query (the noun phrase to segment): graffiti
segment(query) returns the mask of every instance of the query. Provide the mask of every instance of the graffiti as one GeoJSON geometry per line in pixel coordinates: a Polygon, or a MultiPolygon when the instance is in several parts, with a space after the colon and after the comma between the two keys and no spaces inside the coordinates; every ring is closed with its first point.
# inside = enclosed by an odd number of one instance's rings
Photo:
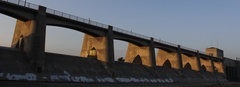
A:
{"type": "Polygon", "coordinates": [[[121,78],[117,77],[116,80],[118,80],[120,82],[126,82],[124,83],[133,82],[147,82],[158,83],[156,82],[165,83],[170,83],[174,82],[171,78],[167,79],[162,80],[164,79],[153,79],[141,78],[139,79],[131,77],[132,78],[121,78]]]}
{"type": "Polygon", "coordinates": [[[8,73],[6,76],[7,79],[10,80],[22,80],[35,81],[37,80],[37,76],[36,75],[31,73],[27,73],[24,75],[16,74],[12,74],[8,73]]]}
{"type": "Polygon", "coordinates": [[[80,77],[75,76],[77,77],[71,77],[71,79],[75,82],[93,82],[95,81],[91,78],[89,78],[82,76],[78,76],[80,77]]]}
{"type": "Polygon", "coordinates": [[[97,78],[97,81],[100,82],[115,82],[112,78],[108,77],[104,78],[97,78]]]}
{"type": "Polygon", "coordinates": [[[50,77],[51,81],[57,81],[61,80],[66,81],[81,82],[93,82],[95,81],[91,78],[89,78],[82,76],[72,76],[66,71],[64,71],[64,75],[51,75],[50,77]]]}
{"type": "MultiPolygon", "coordinates": [[[[66,71],[64,71],[63,74],[57,75],[51,75],[49,76],[51,81],[60,81],[77,82],[122,82],[126,83],[131,82],[144,82],[159,83],[157,82],[162,83],[170,83],[174,82],[173,79],[170,78],[166,79],[157,79],[141,78],[136,78],[132,77],[128,78],[116,77],[117,78],[105,77],[93,77],[89,78],[91,77],[79,76],[73,76],[66,71]]],[[[31,73],[21,74],[14,74],[6,73],[8,74],[0,73],[0,79],[2,76],[2,78],[6,77],[9,80],[22,80],[33,81],[37,81],[37,77],[36,75],[31,73]]],[[[48,79],[48,75],[47,77],[41,77],[44,79],[48,79]]]]}

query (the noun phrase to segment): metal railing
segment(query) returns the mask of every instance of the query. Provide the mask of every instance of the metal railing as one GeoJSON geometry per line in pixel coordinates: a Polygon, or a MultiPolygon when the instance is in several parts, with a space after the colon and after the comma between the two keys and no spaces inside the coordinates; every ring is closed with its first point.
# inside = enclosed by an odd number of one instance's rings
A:
{"type": "Polygon", "coordinates": [[[154,41],[157,42],[167,45],[169,45],[173,47],[178,47],[178,45],[173,43],[168,42],[163,40],[157,39],[154,38],[154,41]]]}
{"type": "Polygon", "coordinates": [[[125,34],[134,36],[139,37],[144,39],[149,40],[152,38],[144,35],[143,35],[135,33],[131,31],[129,31],[115,27],[113,27],[113,30],[118,32],[123,33],[125,34]]]}
{"type": "Polygon", "coordinates": [[[72,20],[78,21],[81,22],[95,26],[96,26],[107,29],[108,27],[108,25],[101,23],[93,21],[92,20],[83,18],[69,14],[55,10],[47,8],[46,11],[47,13],[62,17],[72,20]]]}
{"type": "Polygon", "coordinates": [[[0,0],[3,1],[7,2],[18,5],[29,8],[36,10],[40,9],[39,8],[39,5],[33,4],[25,1],[19,0],[0,0]]]}
{"type": "MultiPolygon", "coordinates": [[[[101,23],[93,21],[89,19],[87,19],[80,17],[69,14],[59,11],[48,8],[46,10],[47,13],[58,16],[63,17],[68,19],[77,21],[88,24],[95,26],[102,27],[100,28],[108,29],[108,25],[101,23]]],[[[36,10],[38,10],[39,9],[39,5],[33,4],[25,1],[19,0],[0,0],[1,1],[3,1],[18,5],[29,8],[36,10]]],[[[113,30],[117,32],[123,33],[125,34],[134,36],[138,37],[148,40],[152,39],[151,38],[151,37],[140,34],[134,33],[135,32],[125,30],[120,28],[114,27],[113,26],[113,30]]],[[[154,38],[154,41],[157,42],[167,45],[169,45],[173,47],[178,47],[178,45],[176,44],[161,40],[157,39],[154,38]]],[[[194,49],[183,46],[181,46],[181,48],[195,52],[197,51],[194,49]]],[[[204,52],[200,52],[200,53],[205,54],[204,52]]]]}
{"type": "Polygon", "coordinates": [[[205,52],[201,51],[198,52],[201,54],[207,54],[205,52]]]}
{"type": "Polygon", "coordinates": [[[181,46],[182,49],[188,50],[193,52],[197,52],[197,50],[196,49],[188,48],[190,47],[181,46]]]}

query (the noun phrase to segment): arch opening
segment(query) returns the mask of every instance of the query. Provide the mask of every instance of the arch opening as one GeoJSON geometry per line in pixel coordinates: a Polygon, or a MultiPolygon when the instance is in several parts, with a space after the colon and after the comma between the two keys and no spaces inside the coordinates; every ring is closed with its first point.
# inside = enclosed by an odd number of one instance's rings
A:
{"type": "Polygon", "coordinates": [[[205,65],[202,65],[201,68],[202,71],[206,72],[207,70],[205,65]]]}
{"type": "Polygon", "coordinates": [[[64,28],[62,27],[50,26],[46,26],[46,37],[45,48],[45,52],[55,53],[62,54],[70,55],[75,56],[80,56],[80,51],[82,47],[83,39],[83,33],[73,30],[64,28]]]}
{"type": "Polygon", "coordinates": [[[142,64],[142,60],[140,56],[141,55],[138,55],[134,58],[133,63],[136,64],[142,64]]]}
{"type": "Polygon", "coordinates": [[[120,62],[124,62],[125,61],[126,53],[128,45],[128,42],[120,40],[113,39],[115,40],[113,40],[114,42],[114,56],[115,56],[114,60],[120,62]]]}
{"type": "Polygon", "coordinates": [[[172,68],[171,63],[168,59],[163,63],[163,65],[162,66],[170,68],[172,68]]]}
{"type": "Polygon", "coordinates": [[[6,15],[0,14],[0,19],[1,17],[0,24],[0,46],[7,47],[11,47],[12,43],[12,41],[14,33],[16,22],[17,19],[11,17],[6,15]]]}
{"type": "Polygon", "coordinates": [[[190,63],[188,62],[189,63],[185,64],[184,69],[191,70],[192,70],[192,67],[190,63]]]}

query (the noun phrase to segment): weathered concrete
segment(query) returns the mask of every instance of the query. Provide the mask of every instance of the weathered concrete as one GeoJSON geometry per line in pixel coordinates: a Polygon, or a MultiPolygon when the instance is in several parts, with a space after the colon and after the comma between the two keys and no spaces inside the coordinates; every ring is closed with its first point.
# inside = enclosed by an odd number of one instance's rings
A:
{"type": "Polygon", "coordinates": [[[202,58],[200,59],[201,63],[201,68],[204,68],[207,70],[205,71],[213,72],[211,61],[212,60],[206,60],[202,58]],[[203,67],[203,66],[204,66],[205,67],[203,67]]]}
{"type": "Polygon", "coordinates": [[[97,53],[97,59],[101,61],[105,62],[109,61],[107,59],[107,37],[94,37],[87,34],[85,34],[84,37],[84,39],[81,52],[80,55],[82,57],[88,57],[89,51],[94,48],[96,49],[97,53]]]}
{"type": "Polygon", "coordinates": [[[130,43],[129,42],[127,51],[126,53],[125,62],[132,63],[134,63],[134,60],[138,58],[136,57],[140,57],[141,59],[142,64],[147,66],[152,67],[152,61],[153,63],[151,54],[150,49],[150,47],[148,46],[138,46],[130,43]]]}
{"type": "Polygon", "coordinates": [[[197,63],[197,67],[198,71],[202,72],[201,65],[200,57],[199,52],[197,49],[196,57],[197,63]]]}
{"type": "Polygon", "coordinates": [[[0,11],[1,13],[12,17],[18,19],[22,21],[26,21],[35,19],[35,15],[36,17],[35,13],[37,12],[36,10],[32,10],[32,9],[17,5],[11,3],[7,3],[6,0],[5,1],[1,0],[0,1],[0,11]]]}
{"type": "Polygon", "coordinates": [[[160,49],[158,49],[158,51],[156,61],[156,65],[159,66],[163,66],[168,65],[169,67],[169,64],[167,64],[168,60],[170,62],[170,67],[177,69],[179,69],[179,66],[177,58],[178,54],[175,52],[168,52],[164,50],[160,49]]]}
{"type": "Polygon", "coordinates": [[[209,47],[211,48],[206,48],[206,54],[211,56],[219,58],[223,58],[224,57],[224,53],[223,50],[213,47],[209,47]]]}
{"type": "Polygon", "coordinates": [[[178,45],[177,50],[177,59],[178,65],[178,69],[182,70],[183,68],[183,62],[182,57],[182,53],[180,45],[178,45]]]}
{"type": "Polygon", "coordinates": [[[184,68],[188,68],[187,64],[191,64],[190,65],[189,69],[190,67],[192,70],[199,71],[199,68],[197,62],[197,57],[195,56],[189,56],[182,54],[182,59],[184,68]]]}
{"type": "Polygon", "coordinates": [[[213,76],[213,73],[209,72],[202,74],[205,78],[202,78],[198,72],[191,70],[183,70],[183,75],[178,73],[180,70],[167,67],[163,66],[157,66],[156,68],[157,74],[154,69],[144,65],[128,63],[121,62],[117,62],[113,63],[118,67],[112,69],[114,73],[109,72],[102,64],[102,62],[96,59],[92,58],[83,58],[81,57],[64,55],[51,53],[45,53],[46,60],[45,61],[45,72],[41,73],[36,73],[34,70],[30,69],[30,65],[28,63],[28,59],[26,59],[24,52],[16,49],[4,48],[0,48],[0,71],[1,69],[0,76],[0,80],[34,81],[38,81],[71,82],[82,82],[113,83],[170,83],[174,83],[178,82],[182,83],[191,82],[217,82],[215,81],[225,82],[226,80],[221,74],[215,73],[216,77],[213,76]]]}
{"type": "MultiPolygon", "coordinates": [[[[204,56],[200,60],[199,52],[194,52],[190,50],[183,49],[179,46],[166,44],[156,41],[152,38],[144,38],[114,30],[111,26],[106,27],[97,26],[75,20],[70,19],[49,13],[45,13],[47,8],[40,6],[38,10],[30,9],[26,10],[25,7],[17,6],[24,10],[15,10],[16,5],[7,3],[0,1],[1,6],[0,9],[2,13],[19,18],[16,24],[12,45],[13,48],[20,48],[19,50],[15,50],[12,54],[20,55],[23,57],[21,61],[17,59],[17,56],[7,56],[10,54],[1,54],[2,59],[3,61],[7,60],[9,62],[7,58],[14,59],[13,63],[17,64],[9,69],[25,67],[30,68],[30,70],[20,69],[19,70],[0,73],[0,79],[16,80],[53,81],[80,82],[161,82],[183,82],[206,81],[224,81],[224,78],[221,73],[215,72],[217,70],[220,72],[225,72],[222,68],[221,59],[218,59],[214,57],[204,56]],[[81,56],[86,58],[84,59],[80,59],[80,57],[76,57],[47,53],[46,56],[44,51],[45,47],[45,41],[46,25],[51,25],[65,27],[85,33],[81,56]],[[113,39],[123,40],[129,42],[129,45],[125,61],[129,63],[116,63],[119,67],[119,69],[114,67],[114,52],[113,39]],[[89,51],[94,48],[96,51],[96,56],[97,60],[89,58],[89,51]],[[207,71],[201,71],[201,74],[193,70],[199,70],[200,65],[203,65],[207,71]],[[157,63],[155,60],[155,55],[154,48],[159,48],[157,59],[157,63]],[[25,13],[30,14],[31,19],[24,15],[25,13]],[[110,69],[104,65],[102,67],[102,62],[111,68],[110,69]],[[143,65],[134,64],[130,64],[137,62],[143,65]],[[43,71],[46,64],[46,72],[43,71]],[[22,14],[17,15],[18,11],[22,14]],[[43,74],[37,73],[36,72],[42,72],[43,74]],[[27,65],[20,64],[18,63],[23,63],[27,65]],[[25,73],[18,73],[23,71],[25,73]],[[159,68],[160,66],[165,68],[159,68]],[[168,65],[168,68],[164,67],[168,65]],[[133,70],[131,71],[125,71],[127,70],[133,70]],[[148,68],[153,67],[155,68],[148,68]]],[[[222,52],[214,51],[220,54],[216,54],[217,58],[221,53],[222,52]]],[[[8,65],[3,62],[3,66],[8,65]]]]}
{"type": "Polygon", "coordinates": [[[24,48],[22,49],[25,53],[26,52],[28,59],[29,57],[30,63],[37,72],[42,72],[44,68],[44,59],[45,45],[46,27],[46,8],[40,6],[37,14],[34,20],[30,20],[25,22],[18,20],[17,21],[13,38],[12,43],[12,48],[15,48],[20,47],[16,45],[22,44],[20,48],[24,48]]]}
{"type": "Polygon", "coordinates": [[[216,66],[216,71],[220,73],[224,73],[224,68],[222,62],[214,62],[215,68],[216,66]]]}
{"type": "Polygon", "coordinates": [[[108,67],[113,68],[114,66],[114,59],[115,57],[114,52],[114,48],[113,33],[113,27],[112,26],[108,26],[107,39],[107,47],[108,45],[107,50],[107,57],[108,67]]]}

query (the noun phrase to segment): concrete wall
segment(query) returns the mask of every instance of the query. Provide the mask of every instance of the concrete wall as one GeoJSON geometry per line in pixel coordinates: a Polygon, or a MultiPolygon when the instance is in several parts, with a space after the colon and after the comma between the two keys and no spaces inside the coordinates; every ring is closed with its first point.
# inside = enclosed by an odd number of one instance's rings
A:
{"type": "Polygon", "coordinates": [[[107,38],[105,37],[94,37],[87,34],[85,34],[84,37],[82,48],[80,55],[82,57],[88,57],[89,51],[93,48],[95,48],[97,52],[97,59],[101,61],[107,62],[107,38]]]}
{"type": "Polygon", "coordinates": [[[176,52],[170,52],[160,49],[158,49],[157,57],[156,58],[156,62],[157,66],[163,66],[164,64],[164,62],[165,64],[167,60],[170,61],[171,67],[177,69],[179,69],[179,65],[177,60],[177,56],[178,56],[176,52]]]}
{"type": "Polygon", "coordinates": [[[32,44],[33,46],[33,44],[29,42],[31,42],[33,38],[32,34],[35,30],[35,21],[33,20],[27,21],[25,22],[18,20],[17,19],[16,24],[14,34],[12,41],[12,45],[11,46],[12,48],[16,48],[16,46],[18,43],[20,39],[20,36],[23,35],[24,41],[24,45],[26,45],[23,49],[24,51],[29,53],[31,48],[30,48],[32,44]]]}
{"type": "Polygon", "coordinates": [[[214,57],[223,58],[224,57],[224,53],[223,50],[213,47],[209,47],[211,48],[206,48],[206,54],[214,57]]]}
{"type": "Polygon", "coordinates": [[[220,73],[224,73],[224,69],[223,64],[222,62],[214,62],[214,66],[216,67],[216,71],[220,73]]]}
{"type": "Polygon", "coordinates": [[[186,64],[190,63],[189,64],[191,65],[191,69],[197,71],[199,71],[198,67],[197,60],[196,56],[189,56],[182,54],[183,67],[185,68],[186,64]]]}
{"type": "MultiPolygon", "coordinates": [[[[206,78],[201,77],[201,74],[195,71],[191,70],[183,70],[183,75],[179,74],[180,70],[166,67],[158,66],[156,68],[156,73],[154,69],[144,65],[120,62],[115,62],[115,66],[117,66],[110,71],[103,65],[101,61],[93,58],[83,58],[81,57],[64,55],[51,53],[45,53],[45,71],[41,73],[36,73],[29,63],[23,51],[15,49],[5,48],[0,48],[0,80],[8,80],[31,81],[43,81],[66,82],[119,82],[123,83],[134,82],[160,83],[189,82],[208,82],[217,81],[216,78],[207,74],[203,74],[206,78]]],[[[211,73],[210,71],[205,73],[211,73]]]]}
{"type": "Polygon", "coordinates": [[[142,61],[142,64],[146,66],[150,66],[149,67],[152,65],[151,60],[150,48],[147,46],[139,46],[129,43],[128,46],[127,52],[126,53],[125,62],[132,63],[137,56],[139,55],[142,61]]]}
{"type": "Polygon", "coordinates": [[[201,64],[201,66],[205,66],[206,70],[206,71],[213,72],[211,61],[212,60],[206,60],[201,58],[200,60],[201,64]]]}

